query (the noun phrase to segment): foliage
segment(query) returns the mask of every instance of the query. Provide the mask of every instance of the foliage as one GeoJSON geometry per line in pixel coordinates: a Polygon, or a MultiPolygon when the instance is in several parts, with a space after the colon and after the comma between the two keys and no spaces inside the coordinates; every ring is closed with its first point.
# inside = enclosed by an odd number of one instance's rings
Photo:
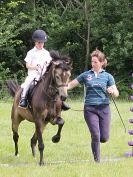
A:
{"type": "MultiPolygon", "coordinates": [[[[132,2],[129,0],[114,0],[110,1],[102,0],[64,0],[52,0],[48,1],[44,0],[8,0],[6,1],[1,1],[0,32],[0,63],[5,62],[3,69],[9,68],[9,76],[14,77],[14,74],[19,80],[25,76],[25,66],[24,59],[28,50],[32,48],[33,44],[31,38],[33,31],[38,28],[42,28],[47,32],[49,39],[46,45],[46,49],[56,49],[63,53],[68,53],[73,60],[73,76],[76,76],[88,68],[90,68],[90,54],[96,47],[105,52],[109,63],[107,70],[112,74],[119,83],[124,77],[130,77],[133,65],[132,55],[133,57],[133,46],[132,41],[133,31],[132,33],[133,23],[132,2]]],[[[125,92],[129,92],[128,86],[131,81],[130,79],[126,79],[126,83],[122,82],[120,87],[125,88],[126,86],[125,92]]]]}
{"type": "Polygon", "coordinates": [[[10,72],[9,68],[4,68],[5,64],[5,62],[2,62],[0,65],[0,80],[6,80],[7,79],[9,74],[10,74],[10,72]]]}

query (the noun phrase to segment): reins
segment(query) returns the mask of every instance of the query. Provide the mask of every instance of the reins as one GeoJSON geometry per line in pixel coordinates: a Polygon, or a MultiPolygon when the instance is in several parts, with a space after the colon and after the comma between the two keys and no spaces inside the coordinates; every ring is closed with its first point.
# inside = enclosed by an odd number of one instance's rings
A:
{"type": "MultiPolygon", "coordinates": [[[[43,87],[43,91],[46,96],[47,94],[47,96],[49,99],[54,101],[55,102],[58,100],[52,98],[55,97],[58,91],[58,89],[54,87],[50,84],[48,88],[49,92],[51,88],[52,89],[54,90],[54,94],[51,95],[49,94],[48,93],[43,87]]],[[[43,78],[42,76],[42,80],[45,80],[43,78]]]]}

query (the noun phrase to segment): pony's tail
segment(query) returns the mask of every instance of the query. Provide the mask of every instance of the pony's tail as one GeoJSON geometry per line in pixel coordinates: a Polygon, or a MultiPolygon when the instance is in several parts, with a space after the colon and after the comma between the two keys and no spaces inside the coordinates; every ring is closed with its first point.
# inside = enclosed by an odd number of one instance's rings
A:
{"type": "Polygon", "coordinates": [[[8,91],[12,97],[14,97],[16,92],[20,86],[19,85],[17,81],[9,80],[8,79],[6,83],[8,90],[8,91]]]}

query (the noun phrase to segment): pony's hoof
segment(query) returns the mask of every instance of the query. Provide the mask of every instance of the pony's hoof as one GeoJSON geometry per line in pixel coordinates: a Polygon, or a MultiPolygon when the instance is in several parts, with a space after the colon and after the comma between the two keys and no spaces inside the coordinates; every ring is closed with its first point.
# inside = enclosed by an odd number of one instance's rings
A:
{"type": "Polygon", "coordinates": [[[15,154],[15,157],[19,157],[20,155],[19,154],[15,154]]]}
{"type": "Polygon", "coordinates": [[[44,166],[46,164],[43,162],[44,161],[40,162],[39,163],[40,166],[44,166]]]}
{"type": "Polygon", "coordinates": [[[60,137],[62,136],[56,135],[52,137],[52,142],[54,143],[58,143],[60,141],[60,137]]]}
{"type": "Polygon", "coordinates": [[[36,155],[34,154],[32,154],[33,158],[36,158],[36,155]]]}

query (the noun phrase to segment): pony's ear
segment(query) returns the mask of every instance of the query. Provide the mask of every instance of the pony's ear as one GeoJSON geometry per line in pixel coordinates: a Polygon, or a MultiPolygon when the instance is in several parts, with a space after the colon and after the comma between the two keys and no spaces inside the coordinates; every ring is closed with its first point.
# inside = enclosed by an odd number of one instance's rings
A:
{"type": "Polygon", "coordinates": [[[72,62],[73,63],[71,58],[68,56],[63,56],[62,59],[63,61],[64,59],[65,63],[71,66],[72,66],[72,62]]]}
{"type": "Polygon", "coordinates": [[[52,57],[53,61],[55,61],[60,60],[60,56],[58,51],[52,50],[49,52],[51,57],[52,57]]]}
{"type": "Polygon", "coordinates": [[[69,60],[65,62],[67,63],[67,64],[71,66],[72,66],[73,62],[72,60],[69,60]]]}
{"type": "Polygon", "coordinates": [[[72,59],[68,58],[64,60],[66,64],[70,66],[71,68],[73,63],[72,59]]]}
{"type": "Polygon", "coordinates": [[[69,66],[72,71],[73,67],[72,64],[73,66],[73,61],[71,60],[68,65],[69,65],[69,66]]]}

